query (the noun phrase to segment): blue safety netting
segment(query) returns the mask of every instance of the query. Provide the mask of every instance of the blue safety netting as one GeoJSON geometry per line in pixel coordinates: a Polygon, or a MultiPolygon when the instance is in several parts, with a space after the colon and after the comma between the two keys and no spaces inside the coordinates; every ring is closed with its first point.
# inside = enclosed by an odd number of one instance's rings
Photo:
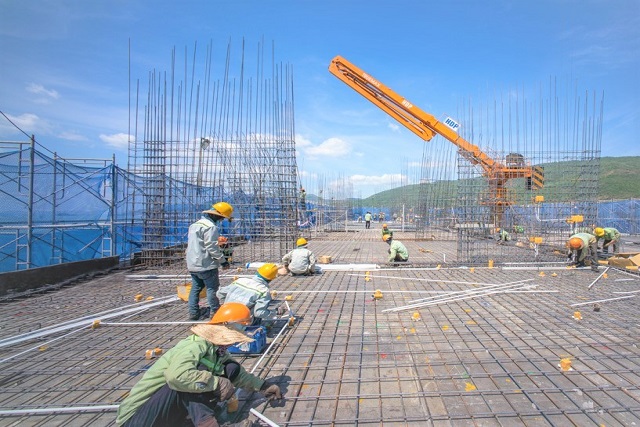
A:
{"type": "MultiPolygon", "coordinates": [[[[285,223],[289,200],[263,194],[259,197],[239,191],[228,193],[221,187],[204,188],[178,181],[166,176],[143,177],[120,168],[109,162],[102,164],[76,164],[54,159],[34,150],[32,171],[28,149],[0,153],[0,272],[16,270],[118,255],[121,260],[127,260],[142,249],[178,247],[185,244],[189,224],[200,216],[200,211],[214,200],[225,200],[237,206],[232,223],[222,222],[222,234],[238,236],[247,240],[260,235],[265,236],[285,223]],[[144,187],[153,178],[153,191],[144,187]]],[[[356,221],[370,211],[375,222],[391,222],[402,215],[402,210],[387,207],[361,206],[337,210],[319,203],[306,203],[297,226],[301,229],[315,227],[320,212],[324,223],[343,220],[356,221]]],[[[640,229],[640,200],[630,200],[599,202],[598,207],[598,223],[616,228],[623,233],[637,234],[640,229]]],[[[562,218],[579,211],[574,204],[545,204],[533,212],[541,222],[549,218],[562,218]]],[[[547,225],[565,229],[566,223],[549,221],[547,225]]],[[[456,215],[455,209],[442,214],[449,217],[456,215]]],[[[408,209],[404,216],[414,214],[408,209]]]]}

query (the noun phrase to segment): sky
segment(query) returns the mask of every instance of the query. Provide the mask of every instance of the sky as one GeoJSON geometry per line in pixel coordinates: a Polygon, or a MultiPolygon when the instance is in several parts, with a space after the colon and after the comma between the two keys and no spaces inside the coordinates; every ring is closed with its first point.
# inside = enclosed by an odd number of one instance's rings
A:
{"type": "Polygon", "coordinates": [[[339,54],[436,117],[452,114],[463,99],[519,88],[536,88],[548,83],[551,76],[567,80],[579,90],[604,94],[601,156],[640,156],[640,4],[639,0],[484,0],[384,0],[223,0],[31,0],[0,0],[0,141],[22,141],[33,133],[40,144],[63,158],[115,158],[119,167],[126,167],[132,80],[145,79],[151,70],[169,70],[172,49],[179,51],[212,43],[214,57],[223,60],[227,45],[239,50],[243,40],[249,52],[261,43],[274,47],[276,59],[293,67],[297,161],[302,185],[313,189],[317,180],[338,177],[352,183],[355,197],[364,197],[407,181],[406,167],[422,155],[422,141],[328,72],[330,60],[339,54]]]}

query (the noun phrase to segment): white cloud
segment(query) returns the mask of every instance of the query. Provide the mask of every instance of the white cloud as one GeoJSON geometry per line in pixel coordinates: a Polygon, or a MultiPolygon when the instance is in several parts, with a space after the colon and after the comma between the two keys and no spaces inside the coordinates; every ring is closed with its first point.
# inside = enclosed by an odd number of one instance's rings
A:
{"type": "Polygon", "coordinates": [[[392,131],[397,132],[400,130],[400,126],[397,124],[389,121],[388,126],[392,131]]]}
{"type": "Polygon", "coordinates": [[[59,97],[59,93],[55,90],[49,90],[45,88],[41,85],[33,83],[30,83],[26,88],[27,91],[31,93],[39,95],[43,95],[49,98],[56,99],[60,98],[59,97]]]}
{"type": "Polygon", "coordinates": [[[59,134],[58,137],[62,139],[73,141],[86,141],[88,140],[85,136],[74,131],[66,131],[59,134]]]}
{"type": "Polygon", "coordinates": [[[311,141],[307,139],[302,136],[298,135],[296,135],[295,139],[296,145],[298,148],[309,147],[313,145],[311,141]]]}
{"type": "Polygon", "coordinates": [[[111,135],[100,134],[99,138],[109,146],[117,149],[124,150],[128,149],[129,140],[134,141],[134,137],[130,135],[122,133],[119,133],[111,135]]]}
{"type": "Polygon", "coordinates": [[[299,170],[298,175],[303,178],[314,179],[318,178],[318,174],[315,172],[310,172],[306,170],[299,170]]]}
{"type": "Polygon", "coordinates": [[[0,131],[11,133],[11,134],[23,132],[27,134],[50,134],[51,125],[45,120],[41,119],[38,115],[30,113],[26,113],[18,116],[14,116],[6,113],[6,117],[11,121],[9,122],[0,116],[0,131]]]}
{"type": "Polygon", "coordinates": [[[312,157],[319,157],[323,156],[328,157],[341,157],[351,153],[351,145],[347,142],[339,138],[330,138],[315,146],[311,144],[300,147],[304,153],[312,157]]]}
{"type": "Polygon", "coordinates": [[[386,185],[390,184],[399,185],[403,182],[406,182],[407,177],[402,174],[385,174],[381,175],[351,175],[350,180],[356,185],[360,185],[364,184],[369,185],[386,185]]]}

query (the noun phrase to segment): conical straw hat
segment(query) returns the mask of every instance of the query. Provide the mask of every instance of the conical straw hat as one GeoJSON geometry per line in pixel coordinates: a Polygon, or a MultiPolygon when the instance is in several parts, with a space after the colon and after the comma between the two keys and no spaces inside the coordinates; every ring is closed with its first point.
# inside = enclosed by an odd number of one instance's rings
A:
{"type": "Polygon", "coordinates": [[[199,324],[192,327],[191,331],[195,334],[216,345],[232,345],[240,343],[246,343],[254,341],[254,339],[247,336],[243,333],[223,325],[199,324]]]}

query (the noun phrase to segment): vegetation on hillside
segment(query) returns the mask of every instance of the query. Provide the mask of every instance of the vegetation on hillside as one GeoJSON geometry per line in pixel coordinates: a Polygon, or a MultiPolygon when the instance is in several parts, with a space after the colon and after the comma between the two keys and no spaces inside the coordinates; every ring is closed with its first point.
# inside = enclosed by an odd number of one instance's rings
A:
{"type": "MultiPolygon", "coordinates": [[[[640,198],[640,156],[632,157],[604,157],[600,159],[600,175],[598,200],[620,200],[636,198],[640,198]]],[[[552,163],[544,165],[545,171],[545,187],[537,193],[544,196],[546,201],[555,201],[559,196],[580,191],[576,180],[575,187],[571,180],[581,172],[581,168],[588,168],[593,166],[572,161],[552,163]]],[[[419,200],[421,185],[413,184],[377,193],[360,201],[363,206],[391,206],[401,204],[403,200],[419,200]]],[[[422,186],[427,186],[431,199],[451,199],[451,192],[456,186],[456,182],[448,181],[441,181],[436,183],[422,184],[422,186]]],[[[518,189],[517,193],[525,197],[530,197],[530,192],[524,191],[524,179],[514,179],[508,186],[518,189]]]]}

